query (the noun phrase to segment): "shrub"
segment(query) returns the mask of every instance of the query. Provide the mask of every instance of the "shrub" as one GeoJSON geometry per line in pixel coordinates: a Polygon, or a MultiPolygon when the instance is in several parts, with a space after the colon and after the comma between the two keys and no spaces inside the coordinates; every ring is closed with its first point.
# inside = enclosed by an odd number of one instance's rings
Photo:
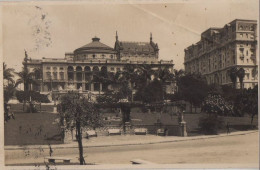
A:
{"type": "Polygon", "coordinates": [[[35,104],[31,103],[30,102],[28,106],[27,104],[26,111],[28,113],[37,113],[38,111],[36,108],[35,104]]]}
{"type": "Polygon", "coordinates": [[[50,103],[49,99],[48,99],[47,95],[41,94],[39,92],[31,91],[32,92],[17,91],[16,94],[16,96],[19,102],[23,102],[24,98],[27,101],[31,100],[30,99],[30,95],[32,100],[33,101],[44,103],[50,103]]]}
{"type": "Polygon", "coordinates": [[[216,115],[211,114],[203,117],[200,117],[199,122],[199,127],[202,133],[204,133],[206,135],[214,135],[218,134],[218,130],[224,127],[224,123],[223,119],[219,117],[216,115]]]}

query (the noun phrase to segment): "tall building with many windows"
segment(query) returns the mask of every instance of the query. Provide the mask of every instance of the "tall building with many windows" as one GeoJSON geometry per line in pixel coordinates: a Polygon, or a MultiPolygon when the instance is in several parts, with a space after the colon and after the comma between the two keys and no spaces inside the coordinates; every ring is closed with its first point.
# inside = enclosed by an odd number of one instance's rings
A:
{"type": "Polygon", "coordinates": [[[93,81],[93,74],[90,73],[95,72],[106,71],[115,73],[124,69],[126,65],[141,65],[145,64],[150,65],[154,68],[168,68],[171,73],[173,70],[173,61],[168,61],[158,60],[159,54],[159,50],[158,45],[153,42],[151,34],[150,42],[129,42],[119,41],[117,34],[114,48],[108,46],[100,42],[100,38],[94,37],[91,42],[77,49],[70,53],[65,53],[65,58],[42,58],[41,60],[31,59],[27,62],[28,67],[31,72],[36,70],[35,80],[39,81],[39,85],[34,85],[32,90],[40,91],[41,93],[50,94],[50,92],[65,93],[70,90],[76,90],[84,94],[98,94],[108,88],[102,83],[93,81]]]}
{"type": "MultiPolygon", "coordinates": [[[[184,59],[185,71],[189,73],[199,73],[205,76],[209,85],[214,83],[224,85],[232,84],[230,77],[229,71],[232,67],[236,67],[237,69],[242,68],[245,70],[245,76],[243,82],[243,87],[246,88],[254,87],[258,82],[258,63],[257,28],[257,20],[247,20],[237,19],[227,24],[222,28],[210,28],[205,31],[201,34],[201,40],[195,44],[193,44],[185,49],[185,57],[184,59]]],[[[238,77],[236,83],[236,88],[241,88],[238,77]]]]}

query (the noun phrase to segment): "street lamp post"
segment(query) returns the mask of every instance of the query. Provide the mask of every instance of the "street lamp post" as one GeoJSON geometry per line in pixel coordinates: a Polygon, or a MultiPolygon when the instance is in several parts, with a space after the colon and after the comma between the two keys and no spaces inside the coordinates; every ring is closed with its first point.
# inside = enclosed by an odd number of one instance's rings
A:
{"type": "Polygon", "coordinates": [[[53,113],[57,113],[57,109],[56,100],[56,96],[54,92],[53,91],[53,87],[52,76],[50,76],[51,86],[51,92],[53,99],[54,97],[54,102],[53,113]]]}

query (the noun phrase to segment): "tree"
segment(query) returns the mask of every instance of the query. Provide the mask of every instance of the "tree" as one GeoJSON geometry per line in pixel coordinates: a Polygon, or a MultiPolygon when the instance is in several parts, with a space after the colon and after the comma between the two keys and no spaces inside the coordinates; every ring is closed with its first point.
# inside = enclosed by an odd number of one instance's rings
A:
{"type": "Polygon", "coordinates": [[[164,94],[162,82],[158,81],[160,80],[155,79],[147,85],[144,89],[142,96],[142,100],[144,103],[148,103],[161,102],[163,101],[163,96],[164,94]]]}
{"type": "Polygon", "coordinates": [[[177,89],[176,87],[176,91],[178,94],[178,90],[180,78],[184,76],[185,74],[185,73],[182,69],[178,70],[174,69],[174,77],[176,85],[177,89]]]}
{"type": "Polygon", "coordinates": [[[179,88],[178,92],[184,99],[185,100],[190,102],[191,106],[191,112],[192,110],[192,105],[199,107],[205,98],[208,94],[208,86],[205,79],[200,75],[192,74],[187,74],[187,75],[180,77],[178,81],[179,81],[178,86],[179,88]]]}
{"type": "Polygon", "coordinates": [[[69,129],[69,130],[75,127],[76,129],[76,137],[78,144],[80,165],[81,165],[85,164],[85,160],[83,155],[82,134],[82,128],[85,127],[94,128],[98,127],[102,125],[102,119],[100,113],[95,105],[79,94],[79,93],[70,92],[61,97],[60,105],[59,103],[58,106],[58,110],[60,114],[60,121],[62,125],[64,125],[65,129],[69,129]]]}
{"type": "MultiPolygon", "coordinates": [[[[124,79],[123,81],[128,84],[128,86],[130,90],[131,96],[128,97],[131,98],[132,103],[133,101],[133,92],[136,87],[136,84],[138,80],[137,67],[138,66],[127,64],[129,65],[125,65],[124,70],[122,72],[122,78],[124,79]]],[[[126,84],[125,87],[127,86],[126,84]]]]}
{"type": "Polygon", "coordinates": [[[12,74],[14,71],[14,69],[12,68],[7,68],[7,66],[4,62],[3,65],[3,76],[4,80],[7,80],[8,82],[7,84],[11,83],[10,82],[13,83],[15,81],[13,79],[14,75],[12,74]]]}
{"type": "Polygon", "coordinates": [[[118,100],[122,99],[126,99],[126,97],[129,101],[132,97],[132,90],[129,86],[130,84],[130,80],[128,76],[127,78],[127,74],[124,72],[118,72],[115,74],[113,74],[113,78],[112,79],[113,85],[116,85],[117,87],[117,89],[115,89],[115,96],[118,100]]]}
{"type": "Polygon", "coordinates": [[[158,78],[161,82],[163,87],[163,100],[165,99],[166,91],[166,86],[167,84],[165,83],[169,82],[173,82],[174,80],[174,74],[173,74],[168,70],[170,69],[165,68],[163,69],[159,69],[158,72],[158,78]]]}
{"type": "Polygon", "coordinates": [[[247,89],[243,89],[243,93],[239,93],[236,97],[234,104],[234,111],[237,115],[242,116],[244,116],[244,114],[247,114],[251,116],[251,125],[253,122],[254,116],[258,114],[258,86],[256,86],[252,89],[251,88],[247,89]]]}
{"type": "Polygon", "coordinates": [[[209,114],[221,115],[225,115],[232,114],[233,109],[233,105],[228,102],[219,94],[214,93],[210,93],[205,99],[203,102],[202,107],[202,111],[203,111],[209,114]]]}
{"type": "MultiPolygon", "coordinates": [[[[28,60],[28,56],[26,50],[25,52],[25,56],[23,64],[24,65],[21,72],[16,73],[18,76],[19,77],[16,82],[16,86],[20,84],[23,84],[24,86],[24,90],[25,94],[26,94],[31,91],[31,86],[34,84],[35,85],[39,84],[38,83],[34,78],[35,73],[33,72],[29,72],[27,65],[28,60]]],[[[23,110],[24,112],[24,108],[26,101],[27,100],[24,100],[23,110]]],[[[31,97],[30,100],[31,102],[31,97]]]]}
{"type": "Polygon", "coordinates": [[[10,100],[14,95],[15,97],[16,87],[14,83],[9,83],[8,85],[4,87],[4,102],[7,103],[8,103],[9,99],[10,100]]]}
{"type": "Polygon", "coordinates": [[[233,87],[236,88],[237,73],[237,68],[236,67],[232,67],[229,71],[229,75],[231,80],[233,84],[233,87]]]}
{"type": "Polygon", "coordinates": [[[245,76],[245,70],[242,68],[240,68],[237,72],[238,73],[236,73],[238,78],[239,78],[240,86],[241,92],[243,88],[243,80],[245,76]]]}
{"type": "MultiPolygon", "coordinates": [[[[14,96],[16,90],[16,86],[13,79],[14,75],[12,74],[14,70],[15,69],[9,68],[7,68],[7,66],[4,62],[3,65],[3,75],[4,83],[3,81],[4,97],[4,119],[6,123],[11,117],[9,113],[9,109],[7,104],[10,99],[14,96]],[[5,84],[5,79],[7,82],[7,84],[5,84]]],[[[12,117],[14,118],[13,115],[12,117]]]]}
{"type": "Polygon", "coordinates": [[[206,134],[218,134],[218,129],[222,128],[224,123],[222,118],[219,117],[219,115],[225,115],[232,114],[233,109],[233,105],[232,105],[223,98],[220,94],[221,93],[220,90],[222,90],[217,87],[219,86],[213,86],[210,90],[210,91],[208,95],[203,102],[202,107],[202,111],[206,112],[208,116],[204,116],[199,119],[199,126],[202,132],[203,132],[206,134]]]}
{"type": "Polygon", "coordinates": [[[14,69],[10,68],[7,68],[7,66],[4,62],[3,65],[3,77],[5,81],[6,79],[7,83],[6,85],[4,82],[3,86],[4,84],[4,102],[8,103],[8,102],[14,95],[16,88],[16,86],[13,79],[14,75],[13,76],[14,69]]]}

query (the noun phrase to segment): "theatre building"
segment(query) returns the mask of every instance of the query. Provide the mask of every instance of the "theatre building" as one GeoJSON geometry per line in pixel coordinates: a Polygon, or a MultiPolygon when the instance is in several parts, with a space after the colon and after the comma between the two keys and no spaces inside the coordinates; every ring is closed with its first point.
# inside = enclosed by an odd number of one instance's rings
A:
{"type": "MultiPolygon", "coordinates": [[[[131,64],[135,65],[146,64],[150,65],[154,68],[168,68],[172,73],[174,64],[172,60],[168,61],[159,60],[159,50],[158,45],[153,42],[151,34],[149,42],[129,42],[119,41],[117,34],[114,48],[108,46],[102,43],[98,37],[94,37],[91,42],[77,49],[70,53],[65,53],[65,58],[43,58],[40,60],[32,59],[28,60],[27,64],[30,71],[38,70],[35,78],[39,83],[39,85],[34,85],[32,90],[39,91],[44,94],[50,94],[50,92],[62,93],[66,93],[71,90],[79,91],[81,93],[94,95],[102,93],[107,87],[98,82],[94,82],[91,72],[99,72],[103,70],[116,73],[118,71],[123,71],[126,64],[131,64]]],[[[168,87],[168,92],[171,91],[168,87]]]]}

